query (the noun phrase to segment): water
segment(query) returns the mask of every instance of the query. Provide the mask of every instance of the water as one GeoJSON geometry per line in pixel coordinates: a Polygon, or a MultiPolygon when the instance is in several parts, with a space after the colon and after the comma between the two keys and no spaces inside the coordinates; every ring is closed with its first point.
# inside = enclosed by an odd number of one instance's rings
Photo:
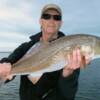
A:
{"type": "Polygon", "coordinates": [[[76,97],[77,99],[75,100],[100,100],[100,59],[96,59],[96,60],[92,62],[92,64],[88,66],[85,70],[81,70],[81,72],[79,80],[79,90],[76,97]]]}
{"type": "MultiPolygon", "coordinates": [[[[89,65],[86,69],[82,70],[81,71],[80,77],[79,80],[79,89],[77,93],[76,98],[75,100],[100,100],[100,59],[96,59],[98,60],[93,61],[91,65],[89,65]]],[[[0,100],[19,100],[19,88],[20,80],[20,76],[17,76],[15,79],[7,84],[0,88],[0,100]]],[[[7,56],[10,53],[0,53],[0,58],[7,56]]]]}

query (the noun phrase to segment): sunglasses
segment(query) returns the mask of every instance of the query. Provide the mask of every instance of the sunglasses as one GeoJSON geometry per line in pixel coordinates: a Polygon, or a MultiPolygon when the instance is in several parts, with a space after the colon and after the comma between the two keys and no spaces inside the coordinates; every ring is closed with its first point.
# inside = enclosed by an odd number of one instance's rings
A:
{"type": "Polygon", "coordinates": [[[56,15],[46,14],[42,14],[41,18],[46,19],[44,20],[48,20],[52,18],[53,18],[53,20],[57,21],[61,21],[62,18],[61,15],[56,15]]]}

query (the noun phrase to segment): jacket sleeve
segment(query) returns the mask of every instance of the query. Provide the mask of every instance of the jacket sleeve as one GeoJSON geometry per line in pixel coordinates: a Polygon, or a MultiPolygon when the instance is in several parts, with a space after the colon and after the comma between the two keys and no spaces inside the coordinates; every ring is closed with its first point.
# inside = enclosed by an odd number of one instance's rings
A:
{"type": "MultiPolygon", "coordinates": [[[[22,44],[17,48],[14,50],[15,51],[11,53],[8,57],[4,58],[3,57],[0,61],[0,63],[4,63],[5,62],[13,64],[17,62],[27,51],[31,46],[32,45],[31,42],[32,41],[28,42],[22,44]]],[[[9,83],[7,82],[12,81],[10,80],[6,80],[5,83],[9,83]]],[[[14,76],[12,80],[14,79],[16,77],[14,76]]]]}
{"type": "Polygon", "coordinates": [[[76,93],[78,89],[78,80],[80,72],[80,69],[78,69],[74,71],[72,75],[71,73],[71,75],[67,77],[63,77],[62,74],[62,72],[60,77],[59,80],[59,91],[61,92],[58,92],[62,95],[62,99],[63,98],[66,100],[74,100],[75,98],[76,93]]]}
{"type": "Polygon", "coordinates": [[[7,57],[1,59],[0,62],[0,63],[7,62],[11,63],[12,64],[16,63],[27,51],[31,46],[30,47],[30,42],[26,42],[22,44],[17,48],[7,57]]]}

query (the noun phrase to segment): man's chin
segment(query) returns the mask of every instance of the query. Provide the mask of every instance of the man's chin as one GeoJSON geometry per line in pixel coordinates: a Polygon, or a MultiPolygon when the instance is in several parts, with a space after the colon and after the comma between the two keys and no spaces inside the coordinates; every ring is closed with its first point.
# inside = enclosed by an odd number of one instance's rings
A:
{"type": "Polygon", "coordinates": [[[54,29],[50,28],[48,28],[47,31],[49,33],[54,33],[56,31],[54,29]]]}
{"type": "Polygon", "coordinates": [[[52,30],[48,30],[47,33],[52,34],[54,34],[56,32],[52,30]]]}

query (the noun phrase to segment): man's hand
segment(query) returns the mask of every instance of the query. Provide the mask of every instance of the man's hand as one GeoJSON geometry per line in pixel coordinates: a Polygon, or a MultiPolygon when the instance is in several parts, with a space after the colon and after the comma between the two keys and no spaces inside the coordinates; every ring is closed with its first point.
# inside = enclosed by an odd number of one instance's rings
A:
{"type": "Polygon", "coordinates": [[[11,70],[11,64],[9,63],[3,63],[1,64],[0,62],[0,78],[4,80],[8,80],[7,79],[11,80],[12,79],[11,70]]]}
{"type": "Polygon", "coordinates": [[[79,48],[75,48],[77,49],[73,50],[72,54],[68,54],[67,56],[67,60],[68,64],[64,67],[63,72],[63,76],[66,77],[73,73],[74,70],[81,68],[85,68],[87,64],[89,64],[91,60],[92,59],[88,56],[90,55],[87,55],[87,54],[83,56],[83,54],[82,56],[79,48]]]}

